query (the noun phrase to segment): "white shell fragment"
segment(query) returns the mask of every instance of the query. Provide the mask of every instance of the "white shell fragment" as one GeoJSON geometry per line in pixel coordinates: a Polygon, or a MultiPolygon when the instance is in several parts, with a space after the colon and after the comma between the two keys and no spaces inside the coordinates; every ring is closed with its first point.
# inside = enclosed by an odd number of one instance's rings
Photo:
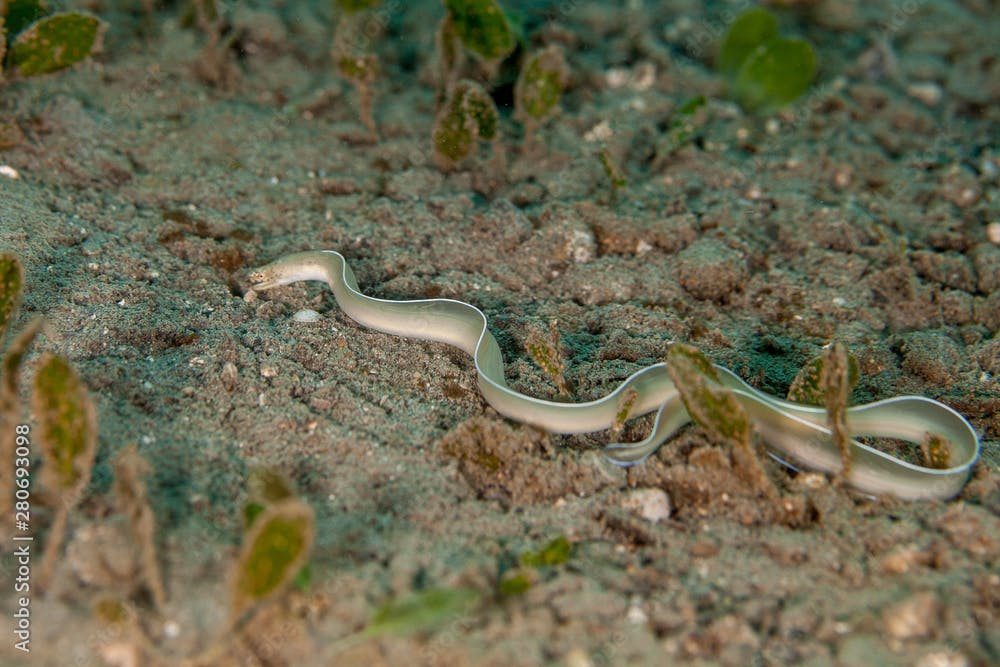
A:
{"type": "Polygon", "coordinates": [[[623,508],[653,523],[669,518],[672,510],[669,497],[663,490],[654,488],[632,490],[622,502],[623,508]]]}
{"type": "Polygon", "coordinates": [[[303,309],[296,312],[292,317],[293,321],[304,323],[311,323],[319,321],[321,316],[317,311],[310,309],[303,309]]]}

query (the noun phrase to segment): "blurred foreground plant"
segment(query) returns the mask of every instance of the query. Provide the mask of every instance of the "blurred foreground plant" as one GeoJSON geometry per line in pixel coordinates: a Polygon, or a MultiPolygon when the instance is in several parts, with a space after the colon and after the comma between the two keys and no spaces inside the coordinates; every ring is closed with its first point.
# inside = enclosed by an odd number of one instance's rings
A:
{"type": "Polygon", "coordinates": [[[769,111],[787,105],[803,94],[814,77],[816,69],[816,58],[812,46],[805,40],[779,37],[777,20],[773,14],[762,8],[752,8],[739,15],[731,25],[722,42],[716,63],[718,69],[729,81],[732,95],[748,111],[769,111]]]}
{"type": "MultiPolygon", "coordinates": [[[[40,0],[0,0],[0,23],[2,30],[0,37],[0,69],[21,77],[29,77],[57,71],[68,67],[100,51],[102,37],[107,25],[94,16],[86,13],[72,12],[50,14],[45,3],[40,0]]],[[[4,76],[0,70],[0,80],[4,76]]]]}

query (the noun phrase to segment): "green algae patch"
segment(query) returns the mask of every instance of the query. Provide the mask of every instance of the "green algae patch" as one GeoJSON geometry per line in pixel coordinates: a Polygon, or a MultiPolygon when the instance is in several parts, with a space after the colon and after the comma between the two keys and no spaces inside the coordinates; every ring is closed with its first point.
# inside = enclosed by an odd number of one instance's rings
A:
{"type": "Polygon", "coordinates": [[[40,591],[47,588],[57,565],[68,523],[69,512],[77,505],[90,479],[97,445],[97,422],[95,406],[78,375],[65,358],[47,353],[42,357],[35,375],[32,408],[38,423],[35,437],[43,454],[42,478],[44,485],[57,497],[56,510],[48,532],[37,581],[40,591]]]}
{"type": "Polygon", "coordinates": [[[514,50],[516,43],[515,34],[507,17],[501,7],[493,0],[445,0],[445,4],[451,24],[451,29],[467,50],[475,54],[487,62],[499,62],[514,50]]]}
{"type": "Polygon", "coordinates": [[[806,91],[816,72],[816,56],[812,47],[806,40],[781,37],[778,33],[778,23],[774,15],[762,8],[752,8],[739,15],[733,22],[722,41],[716,61],[717,68],[729,81],[731,95],[748,111],[767,111],[783,107],[798,98],[806,91]]]}
{"type": "MultiPolygon", "coordinates": [[[[801,369],[792,382],[787,394],[788,400],[810,405],[823,406],[826,402],[826,395],[821,380],[825,371],[825,356],[821,355],[806,363],[801,369]]],[[[860,380],[860,373],[858,361],[854,355],[848,354],[847,359],[848,376],[847,377],[849,394],[860,380]]]]}
{"type": "Polygon", "coordinates": [[[686,409],[694,422],[709,432],[715,440],[728,443],[749,443],[751,432],[750,420],[742,406],[732,393],[719,385],[719,378],[713,364],[699,351],[691,346],[676,344],[670,347],[667,359],[668,370],[680,393],[686,409]]]}
{"type": "Polygon", "coordinates": [[[752,110],[764,110],[782,107],[797,99],[807,90],[816,70],[816,55],[810,44],[800,39],[778,38],[761,45],[750,54],[739,70],[733,89],[736,99],[746,108],[752,110]]]}
{"type": "Polygon", "coordinates": [[[22,76],[33,76],[57,71],[77,63],[100,50],[101,38],[106,25],[95,16],[79,13],[61,13],[46,17],[31,25],[18,35],[10,46],[7,62],[22,76]]]}
{"type": "Polygon", "coordinates": [[[46,468],[51,488],[58,489],[60,493],[70,493],[81,490],[88,482],[96,448],[97,423],[94,406],[80,379],[67,360],[59,356],[49,354],[44,357],[35,375],[35,388],[32,407],[38,421],[37,439],[45,456],[46,468]]]}
{"type": "Polygon", "coordinates": [[[738,474],[756,491],[776,502],[780,499],[776,488],[766,474],[755,452],[751,419],[734,392],[722,385],[712,362],[695,347],[676,343],[670,347],[667,356],[667,369],[681,396],[684,406],[693,422],[704,429],[714,441],[727,447],[738,474]]]}
{"type": "Polygon", "coordinates": [[[735,76],[752,52],[763,43],[778,36],[778,23],[776,17],[770,12],[761,8],[752,8],[742,13],[733,21],[722,42],[716,62],[717,69],[726,76],[735,76]]]}
{"type": "Polygon", "coordinates": [[[314,517],[311,508],[301,501],[289,499],[268,507],[256,516],[248,530],[235,571],[232,606],[234,617],[238,617],[249,608],[285,590],[302,569],[310,553],[314,538],[314,517]]]}
{"type": "Polygon", "coordinates": [[[565,536],[560,536],[552,540],[539,550],[534,552],[527,552],[522,555],[520,559],[522,566],[537,568],[555,566],[565,564],[569,559],[572,553],[572,545],[565,536]]]}
{"type": "Polygon", "coordinates": [[[457,588],[431,588],[383,603],[375,612],[370,622],[363,632],[364,636],[401,635],[432,631],[454,618],[469,612],[479,602],[480,594],[477,590],[467,587],[457,588]]]}
{"type": "Polygon", "coordinates": [[[23,288],[24,278],[23,268],[16,257],[8,253],[0,254],[0,340],[1,342],[13,318],[14,313],[19,305],[23,288]]]}
{"type": "Polygon", "coordinates": [[[521,568],[505,573],[499,582],[497,588],[500,595],[504,597],[513,597],[522,595],[532,588],[536,582],[536,576],[532,570],[527,568],[521,568]]]}
{"type": "Polygon", "coordinates": [[[436,120],[432,135],[432,140],[437,161],[445,168],[452,168],[471,155],[479,141],[492,141],[496,138],[499,119],[498,111],[489,94],[478,84],[472,81],[462,80],[454,86],[436,120]]]}
{"type": "Polygon", "coordinates": [[[529,124],[541,124],[554,114],[568,80],[568,70],[562,50],[555,46],[550,46],[530,56],[523,67],[515,85],[515,104],[518,117],[529,124]]]}

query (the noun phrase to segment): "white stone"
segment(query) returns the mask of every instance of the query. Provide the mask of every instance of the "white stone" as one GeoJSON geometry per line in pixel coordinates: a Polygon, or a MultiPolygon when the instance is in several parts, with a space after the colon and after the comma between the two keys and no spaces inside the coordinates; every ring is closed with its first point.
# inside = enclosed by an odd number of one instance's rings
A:
{"type": "Polygon", "coordinates": [[[922,82],[909,85],[906,90],[907,94],[928,106],[936,106],[941,100],[943,93],[942,89],[938,84],[931,82],[922,82]]]}
{"type": "Polygon", "coordinates": [[[310,309],[303,309],[296,312],[292,317],[293,321],[304,323],[311,323],[319,321],[321,316],[317,311],[310,309]]]}
{"type": "Polygon", "coordinates": [[[632,490],[622,502],[623,508],[634,513],[647,520],[654,523],[669,518],[672,510],[669,497],[663,490],[654,488],[632,490]]]}
{"type": "Polygon", "coordinates": [[[584,136],[585,141],[590,142],[603,141],[607,141],[613,136],[613,132],[608,121],[603,119],[602,121],[589,130],[584,136]]]}
{"type": "Polygon", "coordinates": [[[1000,222],[993,222],[987,225],[986,230],[987,237],[990,243],[994,245],[1000,245],[1000,222]]]}
{"type": "Polygon", "coordinates": [[[575,263],[586,263],[590,261],[594,258],[596,247],[596,241],[592,233],[587,230],[579,229],[575,229],[571,231],[566,243],[567,254],[572,257],[575,263]]]}

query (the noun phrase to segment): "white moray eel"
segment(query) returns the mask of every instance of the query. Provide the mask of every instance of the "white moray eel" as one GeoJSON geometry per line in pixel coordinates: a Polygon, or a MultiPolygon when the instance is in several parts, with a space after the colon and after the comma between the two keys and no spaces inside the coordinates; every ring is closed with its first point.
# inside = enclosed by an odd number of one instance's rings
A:
{"type": "MultiPolygon", "coordinates": [[[[663,362],[636,371],[605,397],[584,403],[561,403],[527,396],[507,387],[504,377],[504,363],[499,346],[487,327],[486,315],[468,303],[450,299],[384,300],[361,294],[355,277],[342,255],[330,250],[303,252],[286,256],[253,272],[249,277],[254,290],[263,290],[300,281],[322,281],[329,286],[342,310],[359,324],[390,334],[451,344],[473,357],[480,390],[488,403],[505,417],[556,433],[584,433],[612,427],[621,395],[631,386],[637,393],[630,417],[657,411],[652,433],[640,443],[610,443],[604,454],[617,465],[628,466],[642,462],[690,419],[663,362]]],[[[918,444],[931,432],[949,442],[951,468],[939,469],[912,464],[852,439],[852,464],[846,483],[865,493],[894,495],[904,499],[949,498],[959,493],[979,455],[980,441],[970,424],[954,410],[926,397],[902,396],[847,408],[846,423],[851,435],[896,438],[918,444]]],[[[716,366],[720,379],[741,402],[773,457],[791,466],[834,474],[841,469],[841,456],[827,429],[825,409],[779,399],[750,387],[730,370],[716,366]]]]}

